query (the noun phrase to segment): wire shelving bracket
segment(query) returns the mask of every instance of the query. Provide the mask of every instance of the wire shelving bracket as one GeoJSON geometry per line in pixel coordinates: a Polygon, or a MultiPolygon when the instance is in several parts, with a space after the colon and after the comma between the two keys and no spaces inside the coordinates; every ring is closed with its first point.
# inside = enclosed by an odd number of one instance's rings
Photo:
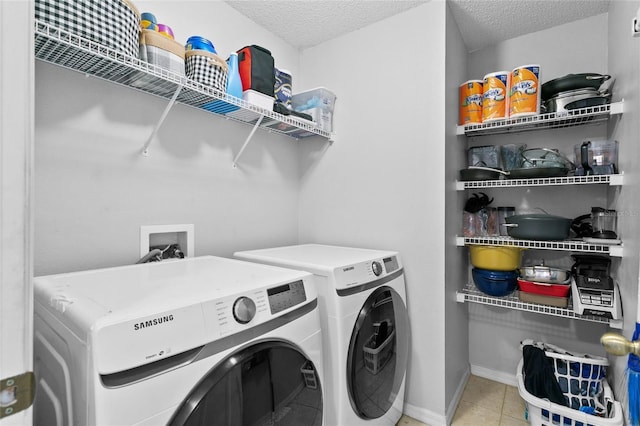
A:
{"type": "Polygon", "coordinates": [[[143,156],[149,156],[149,147],[153,139],[166,118],[169,112],[173,106],[183,86],[179,84],[172,97],[169,102],[162,114],[158,122],[143,147],[142,152],[143,156]]]}
{"type": "Polygon", "coordinates": [[[264,117],[265,116],[261,115],[260,116],[254,125],[250,133],[239,151],[236,155],[233,161],[233,168],[237,168],[237,164],[239,159],[243,153],[246,147],[251,140],[256,131],[260,125],[264,117]]]}

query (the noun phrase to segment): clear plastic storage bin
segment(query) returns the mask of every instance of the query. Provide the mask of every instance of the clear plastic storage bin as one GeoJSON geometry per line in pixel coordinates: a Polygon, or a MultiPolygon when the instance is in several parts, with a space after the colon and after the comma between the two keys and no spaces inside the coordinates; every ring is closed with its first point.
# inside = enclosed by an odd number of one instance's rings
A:
{"type": "Polygon", "coordinates": [[[500,146],[491,145],[472,147],[468,149],[467,154],[468,166],[472,167],[476,166],[492,168],[500,168],[500,146]]]}
{"type": "Polygon", "coordinates": [[[296,111],[305,113],[311,115],[312,119],[321,130],[331,132],[333,127],[333,115],[336,98],[335,94],[329,90],[323,87],[313,89],[297,93],[292,95],[291,102],[292,108],[296,111]]]}

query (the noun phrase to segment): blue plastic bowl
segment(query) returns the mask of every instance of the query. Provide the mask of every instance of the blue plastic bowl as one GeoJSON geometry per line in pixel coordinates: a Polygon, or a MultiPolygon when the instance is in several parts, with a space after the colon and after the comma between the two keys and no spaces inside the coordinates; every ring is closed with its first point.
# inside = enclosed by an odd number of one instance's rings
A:
{"type": "Polygon", "coordinates": [[[217,53],[212,42],[205,38],[198,36],[191,36],[187,41],[185,48],[187,50],[205,50],[216,55],[217,53]]]}
{"type": "Polygon", "coordinates": [[[500,297],[511,294],[517,287],[517,283],[518,271],[493,271],[474,268],[472,270],[472,276],[477,288],[482,292],[491,296],[500,297]]]}

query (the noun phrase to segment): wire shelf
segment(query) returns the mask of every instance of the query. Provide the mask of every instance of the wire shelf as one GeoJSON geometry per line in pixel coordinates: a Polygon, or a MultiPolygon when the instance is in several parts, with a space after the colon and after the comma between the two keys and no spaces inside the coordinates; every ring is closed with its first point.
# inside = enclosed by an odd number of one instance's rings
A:
{"type": "Polygon", "coordinates": [[[239,122],[252,125],[264,116],[259,127],[270,132],[274,132],[298,139],[304,137],[317,135],[329,139],[333,137],[331,133],[320,129],[312,122],[287,116],[264,109],[178,74],[106,47],[94,42],[56,28],[46,23],[36,20],[35,25],[35,58],[40,60],[166,99],[171,99],[177,90],[181,89],[175,101],[181,104],[197,108],[239,122]],[[207,108],[213,101],[223,101],[237,108],[234,112],[222,114],[207,108]]]}
{"type": "Polygon", "coordinates": [[[601,244],[588,243],[582,240],[545,241],[525,240],[516,239],[509,237],[501,236],[499,237],[457,237],[457,246],[474,245],[485,245],[515,247],[530,249],[579,252],[588,253],[595,253],[613,256],[614,257],[622,257],[623,253],[623,245],[601,244]]]}
{"type": "Polygon", "coordinates": [[[613,328],[622,328],[622,320],[613,320],[602,317],[576,314],[570,302],[568,308],[561,308],[548,305],[539,304],[524,302],[519,299],[519,291],[517,290],[510,295],[502,297],[493,297],[479,291],[474,284],[469,283],[461,291],[457,292],[457,302],[467,302],[500,307],[552,316],[588,321],[607,324],[613,328]]]}
{"type": "Polygon", "coordinates": [[[461,190],[483,188],[531,187],[536,186],[584,185],[597,184],[605,184],[613,186],[618,186],[623,184],[623,174],[616,174],[614,175],[600,175],[578,176],[554,177],[538,178],[516,179],[507,179],[476,181],[457,181],[456,186],[457,190],[461,190]]]}
{"type": "Polygon", "coordinates": [[[457,135],[478,136],[491,134],[512,133],[527,131],[534,129],[553,129],[578,126],[578,125],[593,124],[607,121],[611,115],[622,113],[622,103],[615,103],[590,107],[563,112],[540,114],[522,117],[499,120],[492,122],[477,124],[470,124],[463,126],[458,126],[457,135]]]}

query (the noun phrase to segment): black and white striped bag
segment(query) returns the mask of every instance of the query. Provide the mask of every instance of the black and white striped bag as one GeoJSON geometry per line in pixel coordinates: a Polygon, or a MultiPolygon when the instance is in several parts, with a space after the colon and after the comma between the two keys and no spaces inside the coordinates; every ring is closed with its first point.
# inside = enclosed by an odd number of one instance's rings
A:
{"type": "Polygon", "coordinates": [[[185,53],[185,60],[186,76],[205,85],[210,86],[226,94],[226,84],[228,69],[227,63],[220,56],[204,50],[187,50],[185,53]]]}
{"type": "Polygon", "coordinates": [[[134,5],[127,0],[35,0],[35,19],[47,23],[59,29],[73,34],[134,57],[138,57],[140,22],[140,14],[134,5]]]}

